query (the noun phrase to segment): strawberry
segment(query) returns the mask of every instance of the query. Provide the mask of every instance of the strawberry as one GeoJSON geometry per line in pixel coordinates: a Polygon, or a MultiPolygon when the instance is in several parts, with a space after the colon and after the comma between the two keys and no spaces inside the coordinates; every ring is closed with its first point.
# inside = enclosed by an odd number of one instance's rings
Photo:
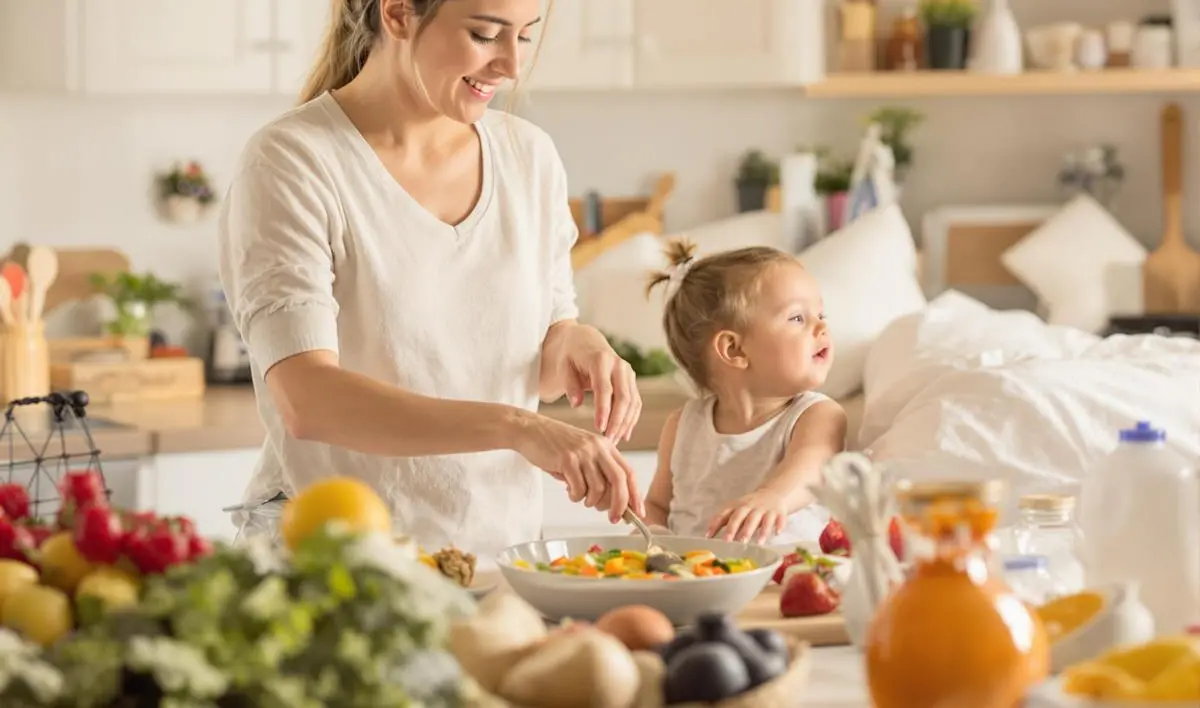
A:
{"type": "Polygon", "coordinates": [[[29,516],[30,508],[30,498],[27,490],[22,484],[0,484],[0,515],[4,516],[13,521],[23,520],[29,516]]]}
{"type": "Polygon", "coordinates": [[[794,571],[785,575],[783,590],[780,599],[780,612],[783,617],[802,617],[828,614],[839,607],[841,598],[839,593],[830,587],[826,581],[818,573],[803,571],[798,568],[794,571]]]}
{"type": "Polygon", "coordinates": [[[84,558],[93,563],[102,564],[111,564],[116,562],[121,555],[124,534],[118,514],[106,506],[92,504],[82,509],[76,516],[73,532],[76,547],[84,558]]]}
{"type": "Polygon", "coordinates": [[[904,559],[904,543],[903,536],[898,517],[893,517],[890,521],[888,531],[889,544],[897,559],[903,561],[904,559]]]}
{"type": "Polygon", "coordinates": [[[35,542],[28,529],[6,518],[0,518],[0,558],[18,560],[28,562],[30,553],[35,547],[35,542]]]}
{"type": "Polygon", "coordinates": [[[819,544],[822,552],[829,555],[836,555],[851,556],[851,544],[842,525],[837,520],[830,520],[819,537],[819,544]]]}
{"type": "Polygon", "coordinates": [[[809,563],[809,559],[803,549],[797,548],[796,552],[790,553],[785,555],[780,565],[776,570],[772,578],[772,582],[776,584],[782,584],[785,573],[790,567],[799,564],[805,564],[809,563]]]}

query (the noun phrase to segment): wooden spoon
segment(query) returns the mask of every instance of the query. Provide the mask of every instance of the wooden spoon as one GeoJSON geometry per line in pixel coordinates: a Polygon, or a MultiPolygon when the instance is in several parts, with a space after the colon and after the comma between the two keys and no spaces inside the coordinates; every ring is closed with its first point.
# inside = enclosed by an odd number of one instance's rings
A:
{"type": "Polygon", "coordinates": [[[0,320],[6,325],[11,327],[15,324],[12,311],[13,301],[11,288],[7,279],[0,277],[0,320]]]}
{"type": "Polygon", "coordinates": [[[31,246],[27,255],[26,270],[28,274],[30,283],[30,308],[29,312],[31,321],[39,321],[43,315],[47,292],[57,277],[59,268],[57,256],[53,249],[42,246],[31,246]]]}
{"type": "Polygon", "coordinates": [[[1167,104],[1161,115],[1164,213],[1164,232],[1160,246],[1149,255],[1143,266],[1143,284],[1144,312],[1148,314],[1169,314],[1194,312],[1200,309],[1200,254],[1188,246],[1183,233],[1182,202],[1182,111],[1178,104],[1167,104]]]}

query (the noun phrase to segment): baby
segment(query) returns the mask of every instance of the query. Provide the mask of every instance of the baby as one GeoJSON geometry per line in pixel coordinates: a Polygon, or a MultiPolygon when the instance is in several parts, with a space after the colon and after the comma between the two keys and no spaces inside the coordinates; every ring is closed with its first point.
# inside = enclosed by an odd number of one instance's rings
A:
{"type": "Polygon", "coordinates": [[[668,289],[663,321],[669,348],[682,369],[704,394],[670,415],[662,432],[658,450],[658,467],[645,499],[646,523],[667,527],[672,534],[780,544],[818,539],[829,514],[816,504],[807,486],[818,482],[821,465],[844,448],[847,422],[840,404],[814,390],[823,385],[832,363],[833,349],[823,312],[823,302],[817,283],[793,256],[768,247],[741,248],[694,260],[694,245],[675,240],[667,251],[671,264],[667,271],[653,274],[646,293],[661,283],[668,289]]]}

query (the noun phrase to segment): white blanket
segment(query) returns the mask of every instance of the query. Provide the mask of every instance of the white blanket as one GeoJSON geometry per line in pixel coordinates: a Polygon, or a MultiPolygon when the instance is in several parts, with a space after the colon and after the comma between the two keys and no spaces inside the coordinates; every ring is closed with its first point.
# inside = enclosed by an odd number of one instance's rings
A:
{"type": "Polygon", "coordinates": [[[899,475],[910,478],[1005,478],[1013,495],[1075,488],[1118,443],[1119,431],[1145,419],[1167,431],[1168,446],[1200,464],[1200,341],[1184,337],[1114,336],[1104,339],[1069,328],[1050,327],[1029,312],[994,310],[955,291],[937,297],[925,310],[895,321],[872,346],[865,372],[866,407],[858,441],[877,460],[896,466],[899,475]]]}

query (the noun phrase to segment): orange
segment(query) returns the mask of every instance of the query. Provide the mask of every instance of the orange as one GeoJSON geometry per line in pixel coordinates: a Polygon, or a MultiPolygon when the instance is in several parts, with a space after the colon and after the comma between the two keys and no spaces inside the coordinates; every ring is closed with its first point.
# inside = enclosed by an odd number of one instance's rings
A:
{"type": "Polygon", "coordinates": [[[375,531],[391,533],[391,516],[388,508],[378,494],[364,482],[349,477],[331,477],[309,485],[287,502],[281,520],[280,531],[287,547],[294,550],[303,540],[330,522],[336,521],[344,524],[353,534],[375,531]]]}

